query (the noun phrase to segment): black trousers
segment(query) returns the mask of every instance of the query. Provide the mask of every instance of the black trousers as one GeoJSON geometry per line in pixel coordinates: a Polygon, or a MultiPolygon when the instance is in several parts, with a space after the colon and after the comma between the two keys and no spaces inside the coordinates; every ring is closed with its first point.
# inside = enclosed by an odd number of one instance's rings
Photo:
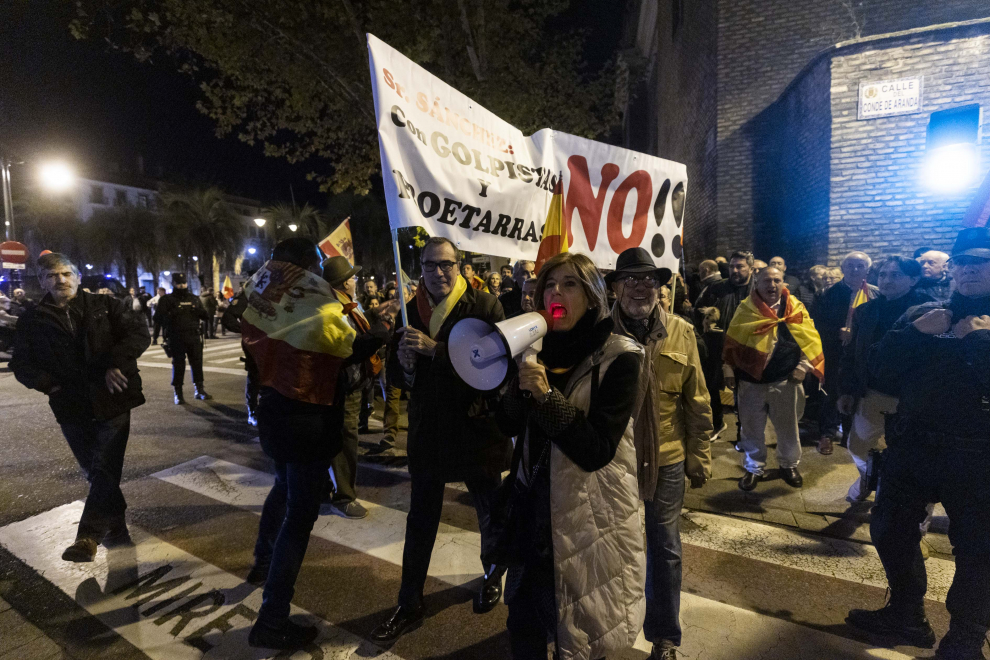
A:
{"type": "Polygon", "coordinates": [[[927,577],[924,560],[919,545],[922,536],[918,525],[927,517],[926,504],[942,502],[950,521],[949,537],[955,557],[955,574],[945,603],[951,617],[951,626],[986,632],[990,625],[990,480],[990,439],[979,441],[947,437],[934,438],[916,435],[897,438],[886,452],[871,521],[871,536],[885,569],[891,593],[891,603],[906,608],[921,608],[927,588],[927,577]]]}
{"type": "MultiPolygon", "coordinates": [[[[424,587],[441,517],[445,485],[443,480],[431,477],[413,475],[411,483],[411,498],[405,534],[405,543],[403,553],[402,574],[398,605],[417,608],[422,605],[424,587]]],[[[500,482],[497,478],[477,478],[465,482],[477,512],[483,548],[487,540],[491,505],[495,490],[500,482]]]]}
{"type": "Polygon", "coordinates": [[[183,385],[187,357],[191,369],[193,382],[197,384],[202,384],[204,379],[203,372],[203,347],[198,335],[192,334],[187,336],[181,335],[169,338],[172,355],[172,387],[179,387],[183,385]]]}
{"type": "Polygon", "coordinates": [[[106,421],[89,420],[85,422],[60,424],[62,432],[90,485],[83,512],[77,529],[77,538],[90,538],[99,542],[108,530],[124,524],[126,503],[120,487],[124,457],[129,434],[130,411],[106,421]]]}
{"type": "Polygon", "coordinates": [[[246,406],[249,414],[255,414],[258,408],[260,386],[258,369],[254,360],[250,353],[244,351],[245,368],[247,373],[245,387],[246,406]]]}

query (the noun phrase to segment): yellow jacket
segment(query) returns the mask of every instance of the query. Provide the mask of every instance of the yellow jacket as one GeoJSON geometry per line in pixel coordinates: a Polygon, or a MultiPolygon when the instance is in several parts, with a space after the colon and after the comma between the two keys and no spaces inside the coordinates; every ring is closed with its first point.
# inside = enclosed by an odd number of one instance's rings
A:
{"type": "MultiPolygon", "coordinates": [[[[643,402],[635,422],[635,436],[641,499],[651,501],[655,492],[659,468],[684,461],[687,477],[708,479],[711,475],[710,439],[713,429],[711,407],[694,331],[690,323],[657,307],[651,320],[652,326],[645,340],[646,361],[640,377],[640,396],[643,402]]],[[[617,302],[612,312],[617,332],[638,339],[627,327],[617,302]]]]}

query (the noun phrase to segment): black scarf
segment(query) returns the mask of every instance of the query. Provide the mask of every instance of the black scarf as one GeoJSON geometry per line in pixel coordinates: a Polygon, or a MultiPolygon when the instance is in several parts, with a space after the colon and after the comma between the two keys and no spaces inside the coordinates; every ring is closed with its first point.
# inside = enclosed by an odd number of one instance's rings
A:
{"type": "Polygon", "coordinates": [[[612,332],[615,323],[609,317],[597,322],[597,309],[589,309],[573,328],[567,331],[551,331],[544,337],[542,350],[539,354],[540,361],[549,369],[572,368],[601,346],[612,332]]]}
{"type": "Polygon", "coordinates": [[[964,296],[958,292],[954,292],[947,304],[947,308],[951,310],[953,314],[952,319],[953,324],[969,316],[978,316],[990,314],[990,297],[970,297],[964,296]]]}

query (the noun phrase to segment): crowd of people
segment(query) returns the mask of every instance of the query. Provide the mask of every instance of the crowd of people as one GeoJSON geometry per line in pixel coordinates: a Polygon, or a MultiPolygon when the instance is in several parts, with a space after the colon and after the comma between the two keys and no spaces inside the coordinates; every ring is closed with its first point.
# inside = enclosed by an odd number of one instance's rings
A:
{"type": "MultiPolygon", "coordinates": [[[[465,482],[480,525],[482,585],[473,602],[476,614],[491,611],[504,596],[513,659],[545,659],[552,644],[558,657],[604,658],[634,644],[641,627],[653,647],[651,658],[674,659],[680,642],[681,549],[679,523],[686,487],[701,488],[711,477],[711,443],[729,431],[724,411],[731,403],[737,414],[734,442],[745,471],[738,488],[753,491],[768,473],[767,420],[773,425],[780,477],[800,489],[801,427],[824,456],[844,445],[860,471],[847,496],[855,503],[877,492],[870,530],[890,585],[890,600],[878,610],[852,610],[847,622],[872,633],[930,649],[937,641],[924,613],[926,577],[920,542],[933,504],[941,501],[949,517],[957,570],[946,603],[952,622],[935,655],[943,660],[982,659],[990,621],[990,263],[990,229],[963,229],[949,254],[922,247],[914,257],[848,253],[837,270],[817,265],[798,278],[778,255],[765,262],[742,250],[677,273],[656,266],[648,251],[634,247],[619,255],[615,270],[604,274],[582,253],[560,253],[541,266],[523,260],[492,273],[476,273],[448,238],[429,238],[421,253],[422,280],[415,284],[390,283],[382,292],[372,278],[357,292],[359,268],[341,257],[326,259],[308,238],[284,240],[223,311],[189,293],[182,275],[173,276],[174,291],[154,301],[153,321],[168,331],[177,404],[188,356],[197,398],[209,398],[202,389],[202,323],[240,332],[246,359],[248,420],[258,426],[262,450],[274,461],[276,481],[264,504],[249,581],[263,586],[263,604],[248,639],[253,646],[295,650],[313,641],[318,631],[288,619],[294,586],[322,502],[349,519],[367,516],[356,495],[357,437],[367,426],[374,387],[384,388],[384,451],[397,438],[399,399],[408,396],[408,469],[412,480],[397,605],[369,636],[384,647],[425,620],[423,591],[443,508],[445,483],[465,482]],[[536,361],[514,364],[501,388],[477,391],[457,376],[448,354],[452,326],[470,316],[491,323],[532,311],[544,312],[550,327],[536,361]],[[409,322],[400,326],[400,296],[409,322]]],[[[119,299],[79,291],[79,270],[63,255],[48,254],[37,262],[46,296],[19,319],[12,369],[20,382],[47,395],[57,421],[91,485],[76,540],[62,555],[68,561],[93,561],[97,546],[129,542],[119,484],[132,408],[144,403],[136,360],[151,342],[147,318],[119,299]]]]}

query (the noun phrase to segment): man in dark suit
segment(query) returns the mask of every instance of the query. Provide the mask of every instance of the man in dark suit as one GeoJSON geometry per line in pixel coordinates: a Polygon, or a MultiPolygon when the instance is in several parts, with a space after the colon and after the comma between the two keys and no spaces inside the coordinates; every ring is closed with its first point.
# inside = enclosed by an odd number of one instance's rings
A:
{"type": "MultiPolygon", "coordinates": [[[[390,384],[409,391],[408,467],[411,478],[411,499],[407,521],[398,607],[370,634],[373,642],[390,642],[421,622],[424,616],[423,591],[440,521],[446,483],[463,481],[472,495],[478,515],[483,547],[487,541],[491,501],[503,470],[508,469],[511,444],[498,428],[492,413],[495,401],[468,385],[456,375],[448,356],[447,343],[451,328],[464,317],[476,317],[493,324],[505,318],[501,305],[493,295],[475,289],[458,274],[458,253],[451,240],[435,237],[428,240],[422,252],[423,284],[407,306],[408,326],[395,331],[386,372],[390,384]]],[[[501,598],[503,567],[485,566],[485,581],[474,603],[477,614],[492,610],[501,598]]]]}

